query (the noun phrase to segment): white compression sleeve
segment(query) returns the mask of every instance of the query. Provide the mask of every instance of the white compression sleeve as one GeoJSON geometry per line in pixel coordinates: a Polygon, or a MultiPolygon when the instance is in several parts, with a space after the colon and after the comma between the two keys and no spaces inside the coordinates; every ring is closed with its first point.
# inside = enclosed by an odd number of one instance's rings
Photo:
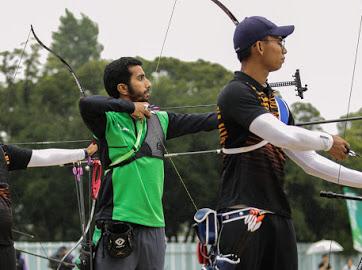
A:
{"type": "Polygon", "coordinates": [[[81,160],[85,158],[85,154],[84,149],[45,149],[41,150],[33,150],[31,158],[27,167],[53,166],[56,165],[60,165],[68,163],[75,162],[81,160]]]}
{"type": "Polygon", "coordinates": [[[254,119],[250,125],[249,130],[253,133],[274,145],[283,148],[294,150],[304,151],[313,150],[322,150],[327,151],[331,148],[333,144],[333,140],[332,136],[326,133],[317,131],[312,131],[302,128],[294,126],[290,126],[283,123],[270,113],[266,113],[261,115],[254,119]]]}
{"type": "Polygon", "coordinates": [[[361,172],[347,168],[324,157],[320,155],[313,151],[296,151],[284,149],[284,151],[290,159],[291,159],[298,165],[308,174],[318,177],[327,181],[342,185],[359,188],[362,188],[362,172],[361,172]]]}

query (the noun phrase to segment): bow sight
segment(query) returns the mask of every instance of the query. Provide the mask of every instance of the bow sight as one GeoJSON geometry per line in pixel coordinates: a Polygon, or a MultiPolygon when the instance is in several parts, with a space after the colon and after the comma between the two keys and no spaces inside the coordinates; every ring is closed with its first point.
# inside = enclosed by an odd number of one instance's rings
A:
{"type": "Polygon", "coordinates": [[[293,81],[289,81],[270,83],[269,85],[273,88],[283,87],[288,86],[294,86],[296,87],[295,91],[298,93],[296,95],[300,97],[302,99],[304,98],[303,93],[308,90],[307,85],[302,86],[299,69],[298,68],[293,76],[291,76],[295,79],[293,81]]]}

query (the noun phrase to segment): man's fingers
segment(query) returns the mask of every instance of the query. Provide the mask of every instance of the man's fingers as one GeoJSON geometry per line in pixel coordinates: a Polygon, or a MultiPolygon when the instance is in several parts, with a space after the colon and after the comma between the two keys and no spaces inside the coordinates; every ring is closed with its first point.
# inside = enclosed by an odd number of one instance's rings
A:
{"type": "Polygon", "coordinates": [[[144,116],[147,116],[145,117],[150,118],[151,114],[151,113],[148,109],[144,111],[144,116]]]}
{"type": "Polygon", "coordinates": [[[144,118],[143,114],[140,112],[135,112],[130,115],[136,120],[138,120],[144,118]]]}
{"type": "Polygon", "coordinates": [[[144,117],[150,118],[151,114],[150,110],[148,109],[149,103],[145,102],[134,102],[135,108],[134,112],[131,114],[133,118],[138,120],[142,119],[146,118],[144,117]]]}
{"type": "Polygon", "coordinates": [[[346,159],[348,156],[348,152],[342,152],[344,153],[340,153],[336,158],[338,161],[342,161],[346,159]]]}
{"type": "Polygon", "coordinates": [[[329,152],[332,157],[336,160],[341,161],[347,159],[347,158],[349,155],[350,148],[350,144],[347,141],[340,137],[336,135],[333,135],[333,145],[329,152]]]}

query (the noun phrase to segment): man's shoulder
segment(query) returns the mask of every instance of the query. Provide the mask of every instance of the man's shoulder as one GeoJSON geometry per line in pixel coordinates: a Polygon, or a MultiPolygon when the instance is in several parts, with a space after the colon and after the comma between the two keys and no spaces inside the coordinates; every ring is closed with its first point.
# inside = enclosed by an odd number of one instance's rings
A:
{"type": "Polygon", "coordinates": [[[247,94],[254,92],[247,82],[238,79],[234,79],[229,82],[229,83],[225,85],[220,94],[229,94],[236,93],[240,95],[247,94]]]}
{"type": "Polygon", "coordinates": [[[223,88],[218,97],[218,102],[221,102],[226,99],[227,100],[231,99],[235,100],[239,98],[256,98],[256,94],[255,93],[250,87],[247,83],[240,80],[232,80],[223,88]]]}
{"type": "Polygon", "coordinates": [[[1,145],[2,148],[6,155],[7,154],[13,156],[17,156],[19,159],[19,156],[29,155],[30,153],[30,156],[32,151],[31,149],[21,148],[15,145],[9,144],[5,145],[1,145]]]}
{"type": "Polygon", "coordinates": [[[21,148],[14,145],[4,145],[3,148],[7,161],[9,165],[9,170],[14,170],[25,169],[27,166],[29,162],[32,155],[32,151],[31,149],[21,148]]]}
{"type": "Polygon", "coordinates": [[[231,91],[229,90],[240,89],[250,89],[250,88],[247,83],[241,80],[235,79],[234,79],[230,81],[225,85],[224,90],[231,91]]]}

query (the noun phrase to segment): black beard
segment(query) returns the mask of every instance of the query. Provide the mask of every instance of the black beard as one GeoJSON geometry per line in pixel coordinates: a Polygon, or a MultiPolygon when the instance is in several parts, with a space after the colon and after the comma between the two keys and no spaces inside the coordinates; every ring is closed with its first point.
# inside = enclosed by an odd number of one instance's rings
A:
{"type": "Polygon", "coordinates": [[[144,94],[140,95],[141,94],[136,94],[135,91],[131,85],[129,85],[128,88],[129,95],[132,101],[135,102],[148,102],[148,100],[144,98],[144,94]]]}

